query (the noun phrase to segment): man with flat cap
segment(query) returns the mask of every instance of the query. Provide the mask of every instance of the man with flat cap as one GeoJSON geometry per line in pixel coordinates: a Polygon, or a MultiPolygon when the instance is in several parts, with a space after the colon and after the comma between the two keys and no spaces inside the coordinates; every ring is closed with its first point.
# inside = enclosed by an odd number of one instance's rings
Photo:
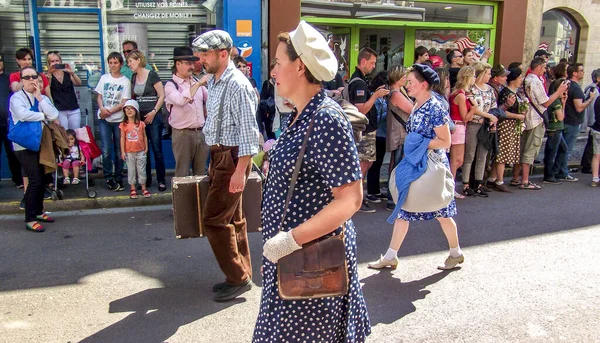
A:
{"type": "Polygon", "coordinates": [[[233,42],[229,34],[221,30],[211,30],[197,37],[192,44],[193,49],[200,53],[200,60],[206,72],[213,75],[208,81],[208,115],[205,128],[206,141],[210,148],[209,189],[203,214],[203,226],[218,263],[225,276],[225,281],[212,286],[216,294],[214,300],[219,302],[233,299],[251,288],[252,270],[245,218],[242,211],[242,194],[251,169],[251,157],[259,152],[259,131],[255,116],[258,100],[255,91],[246,76],[236,68],[230,57],[233,42]]]}
{"type": "Polygon", "coordinates": [[[190,47],[175,47],[173,57],[174,65],[172,69],[172,81],[168,81],[165,85],[165,103],[170,113],[169,123],[172,128],[172,148],[176,164],[175,173],[176,178],[190,175],[190,164],[192,167],[192,175],[206,175],[206,163],[208,156],[208,148],[203,131],[206,115],[206,102],[208,95],[207,89],[193,77],[194,62],[200,59],[194,56],[190,47]]]}

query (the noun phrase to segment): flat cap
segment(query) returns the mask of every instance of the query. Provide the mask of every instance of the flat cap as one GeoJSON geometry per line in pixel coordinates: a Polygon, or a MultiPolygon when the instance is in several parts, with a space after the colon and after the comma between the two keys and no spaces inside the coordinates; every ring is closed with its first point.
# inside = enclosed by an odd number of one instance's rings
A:
{"type": "Polygon", "coordinates": [[[422,75],[426,82],[430,84],[431,85],[436,85],[440,83],[440,79],[438,74],[430,67],[428,65],[422,64],[414,64],[412,67],[415,71],[422,75]]]}
{"type": "Polygon", "coordinates": [[[212,30],[204,33],[194,39],[192,46],[195,51],[199,51],[220,50],[229,49],[233,47],[233,42],[231,36],[226,31],[220,30],[212,30]]]}
{"type": "Polygon", "coordinates": [[[331,81],[336,75],[338,67],[338,62],[334,54],[322,34],[318,32],[315,28],[303,21],[301,21],[296,29],[289,33],[292,44],[294,48],[301,60],[306,66],[313,76],[319,81],[331,81]]]}
{"type": "Polygon", "coordinates": [[[506,70],[504,66],[501,64],[496,64],[491,70],[491,75],[492,77],[503,76],[508,76],[510,73],[510,71],[506,70]]]}

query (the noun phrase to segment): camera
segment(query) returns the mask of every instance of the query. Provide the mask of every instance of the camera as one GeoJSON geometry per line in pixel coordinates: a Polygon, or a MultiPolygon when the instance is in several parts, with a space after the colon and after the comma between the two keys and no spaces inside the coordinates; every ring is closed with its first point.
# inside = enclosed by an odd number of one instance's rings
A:
{"type": "Polygon", "coordinates": [[[60,70],[65,69],[65,64],[56,64],[55,63],[54,68],[60,70]]]}

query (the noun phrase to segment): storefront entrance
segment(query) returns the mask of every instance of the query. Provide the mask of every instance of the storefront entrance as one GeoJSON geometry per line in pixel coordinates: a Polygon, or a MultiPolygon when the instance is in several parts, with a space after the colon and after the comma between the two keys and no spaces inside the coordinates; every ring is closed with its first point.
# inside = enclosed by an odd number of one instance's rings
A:
{"type": "Polygon", "coordinates": [[[302,0],[301,5],[301,18],[317,26],[332,45],[340,63],[340,71],[343,75],[354,70],[357,60],[359,50],[364,47],[373,48],[378,54],[377,71],[387,70],[394,65],[410,66],[414,61],[414,51],[417,46],[426,46],[430,51],[430,55],[437,55],[445,59],[447,52],[453,49],[472,48],[477,55],[482,55],[486,48],[495,46],[498,3],[493,1],[477,1],[459,0],[443,2],[436,0],[412,1],[399,1],[385,0],[378,3],[366,3],[362,1],[348,0],[333,2],[322,0],[302,0]]]}

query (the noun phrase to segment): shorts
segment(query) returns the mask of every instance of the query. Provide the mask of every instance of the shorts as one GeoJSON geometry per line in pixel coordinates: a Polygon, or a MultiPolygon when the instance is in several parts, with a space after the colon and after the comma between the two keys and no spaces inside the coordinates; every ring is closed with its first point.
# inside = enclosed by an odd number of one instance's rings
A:
{"type": "Polygon", "coordinates": [[[600,153],[600,131],[597,131],[593,129],[591,129],[590,132],[590,134],[592,138],[593,154],[595,155],[599,155],[600,153]]]}
{"type": "Polygon", "coordinates": [[[451,143],[452,145],[456,145],[465,144],[466,140],[466,126],[463,124],[456,124],[454,133],[451,134],[451,143]]]}
{"type": "Polygon", "coordinates": [[[376,161],[376,131],[374,131],[366,134],[363,134],[363,138],[357,144],[357,148],[360,162],[372,162],[376,161]]]}
{"type": "Polygon", "coordinates": [[[539,124],[539,125],[532,129],[524,131],[521,137],[521,163],[532,164],[539,153],[544,135],[545,131],[545,128],[543,124],[539,124]]]}

